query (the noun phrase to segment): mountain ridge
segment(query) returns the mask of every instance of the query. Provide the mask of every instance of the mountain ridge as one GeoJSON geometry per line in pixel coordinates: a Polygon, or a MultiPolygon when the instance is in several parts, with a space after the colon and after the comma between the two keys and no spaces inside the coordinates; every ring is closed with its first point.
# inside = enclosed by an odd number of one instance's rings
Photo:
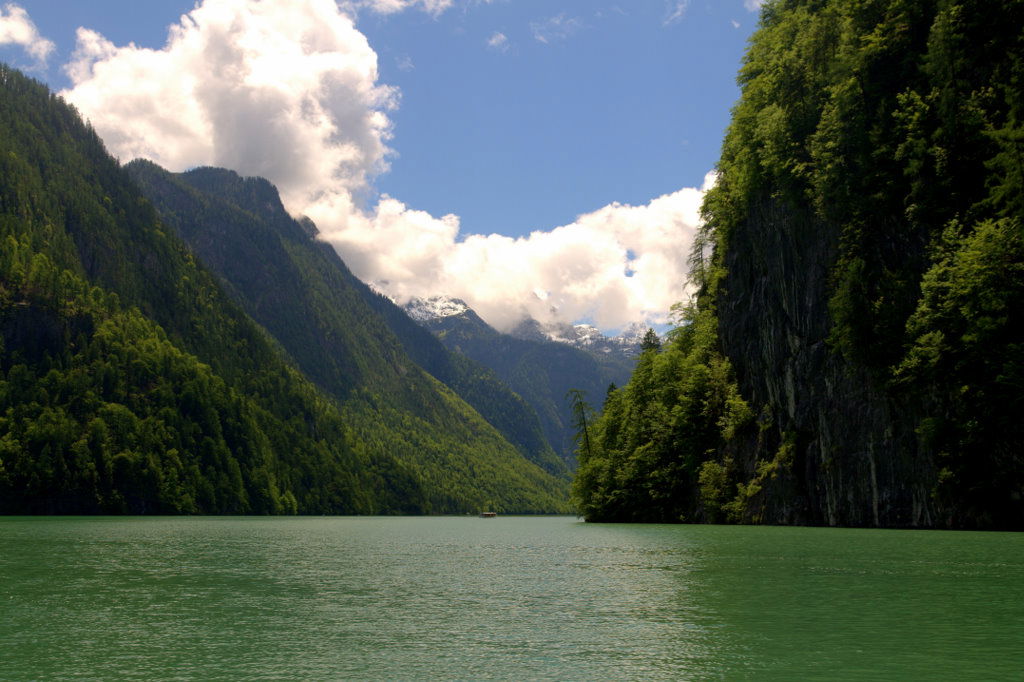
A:
{"type": "Polygon", "coordinates": [[[635,359],[631,357],[585,351],[566,343],[556,342],[546,338],[538,340],[520,338],[499,332],[489,325],[464,302],[445,296],[426,303],[410,302],[421,325],[435,334],[448,349],[470,358],[494,371],[499,378],[531,405],[540,418],[547,441],[570,467],[575,467],[575,429],[567,394],[572,388],[581,390],[592,400],[605,394],[610,385],[627,380],[635,359]],[[439,316],[430,314],[431,309],[445,313],[439,316]]]}
{"type": "MultiPolygon", "coordinates": [[[[0,240],[5,244],[0,255],[0,511],[8,513],[377,513],[473,512],[485,507],[527,512],[565,511],[565,483],[527,460],[460,398],[411,362],[380,319],[363,306],[387,362],[375,362],[373,348],[356,349],[332,365],[345,406],[304,377],[283,344],[235,303],[260,282],[242,266],[232,278],[219,278],[175,234],[78,114],[42,85],[5,66],[0,66],[0,240]],[[397,403],[373,389],[412,386],[397,403]]],[[[283,231],[254,230],[237,247],[259,254],[262,240],[309,241],[309,226],[287,218],[269,182],[240,182],[236,189],[263,212],[276,216],[283,231]]],[[[209,201],[225,228],[240,215],[249,222],[255,214],[209,201]]],[[[251,304],[260,309],[284,303],[283,286],[251,304]]],[[[362,326],[343,330],[359,341],[362,326]]]]}
{"type": "MultiPolygon", "coordinates": [[[[574,323],[556,322],[545,324],[527,316],[505,333],[516,338],[531,341],[551,341],[565,344],[592,353],[612,353],[627,357],[639,356],[641,340],[649,327],[640,321],[628,325],[617,335],[609,337],[593,325],[586,323],[574,323]]],[[[435,295],[426,297],[412,297],[400,307],[411,317],[419,323],[427,323],[444,318],[462,315],[469,316],[474,324],[480,323],[490,326],[462,299],[445,295],[435,295]]]]}
{"type": "MultiPolygon", "coordinates": [[[[434,441],[447,442],[446,451],[430,455],[439,463],[452,453],[470,449],[482,431],[465,412],[467,406],[452,405],[453,395],[438,399],[433,381],[406,353],[403,341],[395,335],[388,320],[373,310],[374,294],[349,271],[333,249],[310,236],[316,226],[296,221],[286,212],[271,184],[262,178],[244,178],[227,169],[203,168],[173,175],[148,162],[133,162],[128,169],[161,210],[165,220],[234,288],[239,301],[258,321],[267,326],[311,378],[344,403],[355,421],[368,424],[363,436],[370,440],[380,437],[372,425],[381,414],[387,418],[385,430],[408,431],[403,410],[427,419],[417,428],[430,430],[429,424],[445,425],[442,431],[432,430],[434,441]],[[169,197],[176,189],[190,188],[195,192],[169,197]]],[[[512,438],[523,456],[558,476],[565,473],[542,441],[499,420],[500,415],[525,408],[516,397],[506,394],[493,382],[486,391],[479,386],[488,379],[467,368],[452,384],[486,410],[491,406],[492,420],[512,438]]],[[[410,463],[422,453],[422,440],[411,432],[392,442],[389,448],[410,463]]],[[[467,465],[452,465],[448,475],[458,476],[461,488],[471,495],[467,465]]],[[[496,442],[475,449],[494,453],[496,442]]],[[[428,477],[436,478],[442,474],[425,472],[428,477]]]]}

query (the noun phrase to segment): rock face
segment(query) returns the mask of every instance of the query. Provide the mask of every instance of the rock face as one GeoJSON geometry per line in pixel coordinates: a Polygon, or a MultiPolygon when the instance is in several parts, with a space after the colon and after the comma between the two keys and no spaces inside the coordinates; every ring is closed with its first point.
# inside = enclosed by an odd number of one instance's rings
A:
{"type": "Polygon", "coordinates": [[[836,255],[839,231],[821,221],[771,200],[765,200],[731,236],[732,247],[725,258],[727,273],[718,303],[720,340],[736,371],[742,393],[757,416],[759,434],[738,445],[734,455],[751,474],[758,460],[770,461],[787,437],[795,444],[791,468],[765,485],[760,502],[761,523],[802,523],[854,526],[932,526],[936,520],[930,493],[936,477],[931,455],[920,450],[906,403],[897,412],[893,400],[866,369],[851,364],[829,347],[828,274],[836,255]]]}

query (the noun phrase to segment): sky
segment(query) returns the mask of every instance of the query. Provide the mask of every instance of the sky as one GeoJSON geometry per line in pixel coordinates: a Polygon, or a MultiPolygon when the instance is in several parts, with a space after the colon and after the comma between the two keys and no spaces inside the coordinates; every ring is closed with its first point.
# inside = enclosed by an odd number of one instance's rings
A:
{"type": "Polygon", "coordinates": [[[0,58],[49,84],[91,121],[112,154],[126,162],[142,155],[175,172],[209,164],[266,177],[277,186],[290,212],[311,217],[356,275],[403,303],[412,296],[451,295],[464,299],[491,324],[506,330],[528,315],[544,322],[588,322],[610,332],[635,322],[665,325],[670,305],[687,297],[686,264],[704,190],[710,185],[730,111],[740,93],[734,80],[759,13],[757,0],[106,0],[24,0],[0,4],[0,58]]]}

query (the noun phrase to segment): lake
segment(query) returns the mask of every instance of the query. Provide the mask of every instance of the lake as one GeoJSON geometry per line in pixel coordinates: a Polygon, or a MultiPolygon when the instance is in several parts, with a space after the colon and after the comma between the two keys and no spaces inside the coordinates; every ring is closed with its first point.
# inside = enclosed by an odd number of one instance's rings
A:
{"type": "Polygon", "coordinates": [[[1024,669],[1024,534],[803,528],[587,524],[568,517],[67,518],[0,518],[0,679],[395,679],[556,679],[579,680],[626,679],[864,679],[1021,679],[1024,669]]]}

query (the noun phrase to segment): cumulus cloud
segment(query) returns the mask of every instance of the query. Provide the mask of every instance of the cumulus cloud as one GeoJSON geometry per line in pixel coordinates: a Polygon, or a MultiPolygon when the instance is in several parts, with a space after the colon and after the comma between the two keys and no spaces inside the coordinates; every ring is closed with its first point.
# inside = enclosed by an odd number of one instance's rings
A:
{"type": "Polygon", "coordinates": [[[374,177],[387,169],[391,125],[387,113],[399,100],[397,91],[377,83],[377,55],[334,0],[205,0],[170,29],[167,44],[160,50],[115,45],[94,31],[79,29],[76,52],[66,68],[74,86],[62,94],[90,119],[112,152],[124,160],[144,156],[176,172],[199,165],[225,166],[246,175],[265,176],[277,185],[290,212],[311,216],[354,273],[400,300],[443,293],[466,299],[490,323],[506,329],[528,314],[542,321],[575,321],[587,317],[608,330],[638,320],[662,321],[671,304],[684,297],[685,265],[698,219],[702,189],[682,189],[637,206],[613,203],[565,225],[520,238],[461,234],[458,216],[435,217],[386,195],[367,208],[374,177]]]}
{"type": "Polygon", "coordinates": [[[143,156],[177,172],[196,165],[224,166],[244,174],[265,176],[277,184],[287,205],[297,208],[322,198],[323,192],[365,190],[371,177],[386,169],[391,124],[386,112],[396,104],[397,91],[377,84],[377,56],[349,17],[341,13],[333,0],[294,0],[290,2],[257,2],[250,0],[206,0],[171,27],[166,45],[160,50],[114,45],[96,32],[79,28],[75,53],[66,69],[74,87],[62,94],[88,117],[113,153],[124,160],[143,156]]]}
{"type": "MultiPolygon", "coordinates": [[[[657,198],[645,205],[633,206],[614,203],[579,217],[571,224],[517,238],[495,235],[469,235],[460,241],[458,217],[450,215],[440,218],[410,209],[395,199],[385,198],[373,213],[325,231],[322,237],[334,245],[357,275],[401,301],[411,297],[446,293],[466,300],[483,318],[500,329],[508,329],[527,315],[544,322],[592,319],[602,328],[616,328],[638,320],[663,322],[670,306],[685,297],[686,264],[698,221],[703,194],[714,178],[709,174],[704,187],[683,189],[657,198]]],[[[320,224],[327,224],[336,207],[311,216],[320,224]]]]}
{"type": "Polygon", "coordinates": [[[31,56],[36,60],[38,66],[45,66],[46,60],[56,47],[53,42],[41,36],[36,26],[24,8],[14,3],[7,3],[0,10],[0,45],[19,45],[31,56]]]}
{"type": "Polygon", "coordinates": [[[569,38],[583,27],[582,21],[577,17],[569,17],[564,13],[536,22],[531,22],[530,27],[534,38],[539,42],[547,44],[569,38]]]}
{"type": "Polygon", "coordinates": [[[487,41],[488,47],[496,51],[505,52],[509,49],[509,39],[503,32],[495,32],[487,41]]]}
{"type": "Polygon", "coordinates": [[[761,7],[764,3],[764,0],[744,0],[744,4],[745,8],[749,11],[759,11],[761,7]]]}

